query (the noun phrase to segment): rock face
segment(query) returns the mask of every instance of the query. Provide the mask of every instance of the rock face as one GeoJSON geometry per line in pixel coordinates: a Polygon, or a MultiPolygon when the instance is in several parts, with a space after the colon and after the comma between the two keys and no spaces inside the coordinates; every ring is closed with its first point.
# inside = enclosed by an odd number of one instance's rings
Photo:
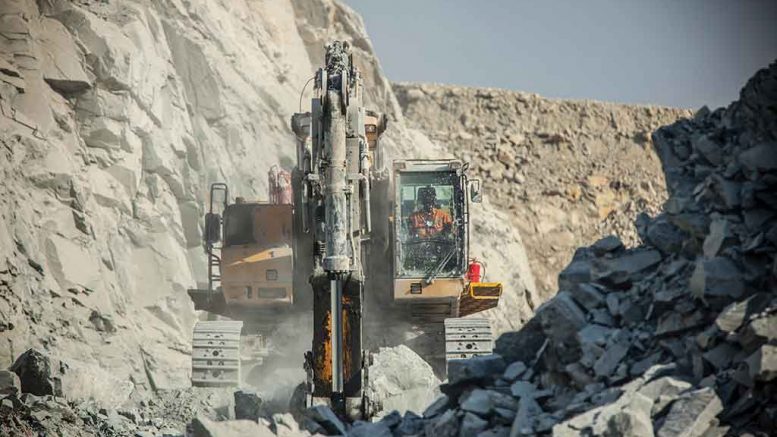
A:
{"type": "Polygon", "coordinates": [[[397,83],[393,85],[404,114],[410,125],[426,133],[432,140],[445,146],[456,156],[469,162],[484,181],[486,195],[507,214],[505,223],[521,231],[539,294],[533,309],[551,296],[557,288],[556,275],[571,258],[576,247],[589,244],[603,236],[614,233],[629,246],[639,241],[632,222],[638,212],[656,213],[666,197],[660,163],[651,146],[650,132],[660,126],[691,115],[689,111],[666,108],[623,105],[595,102],[549,100],[533,94],[493,89],[470,88],[442,85],[397,83]]]}
{"type": "Polygon", "coordinates": [[[777,62],[756,74],[743,89],[739,101],[710,113],[705,107],[693,117],[656,130],[652,139],[662,163],[670,195],[661,214],[653,218],[641,214],[636,225],[643,243],[630,249],[611,236],[576,251],[570,265],[559,274],[560,292],[537,309],[535,316],[519,331],[504,334],[498,339],[494,356],[457,363],[453,373],[478,376],[452,378],[440,388],[446,396],[425,411],[425,427],[452,435],[468,434],[473,427],[497,435],[628,435],[689,436],[738,434],[768,435],[777,429],[777,405],[775,401],[777,320],[777,168],[773,164],[777,151],[777,62]],[[482,362],[503,362],[487,373],[482,362]]]}
{"type": "Polygon", "coordinates": [[[270,166],[294,156],[294,139],[287,122],[298,109],[300,89],[322,60],[324,43],[336,38],[350,40],[367,82],[369,103],[398,120],[387,136],[389,145],[408,134],[388,81],[382,75],[359,17],[348,8],[335,1],[225,2],[63,1],[12,0],[0,5],[0,120],[0,342],[0,367],[8,367],[22,351],[34,347],[62,358],[94,363],[139,390],[188,387],[190,337],[195,315],[185,290],[205,280],[205,263],[201,247],[201,220],[209,182],[227,181],[232,191],[248,198],[265,198],[266,173],[270,166]]]}

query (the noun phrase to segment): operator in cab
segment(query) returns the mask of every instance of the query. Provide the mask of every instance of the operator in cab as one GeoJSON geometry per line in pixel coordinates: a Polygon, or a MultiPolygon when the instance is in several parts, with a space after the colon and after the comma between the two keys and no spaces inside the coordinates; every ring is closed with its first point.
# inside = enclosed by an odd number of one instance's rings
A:
{"type": "Polygon", "coordinates": [[[409,229],[412,237],[423,238],[429,238],[439,236],[450,236],[453,222],[450,214],[442,209],[437,208],[437,199],[435,187],[427,186],[418,189],[418,201],[420,204],[420,208],[409,216],[409,229]]]}

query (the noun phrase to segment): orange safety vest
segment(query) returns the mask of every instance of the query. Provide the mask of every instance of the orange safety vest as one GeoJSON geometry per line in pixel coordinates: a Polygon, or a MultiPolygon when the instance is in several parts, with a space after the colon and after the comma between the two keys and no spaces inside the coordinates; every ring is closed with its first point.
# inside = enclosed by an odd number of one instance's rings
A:
{"type": "Polygon", "coordinates": [[[441,232],[447,226],[452,225],[452,218],[447,212],[434,208],[431,212],[417,211],[412,213],[409,217],[409,224],[411,232],[414,236],[421,237],[428,237],[433,236],[441,232]]]}

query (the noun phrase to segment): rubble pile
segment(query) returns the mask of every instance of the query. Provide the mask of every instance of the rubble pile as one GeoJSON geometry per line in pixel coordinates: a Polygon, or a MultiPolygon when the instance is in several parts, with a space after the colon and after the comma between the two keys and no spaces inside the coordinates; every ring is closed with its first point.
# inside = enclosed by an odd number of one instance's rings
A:
{"type": "Polygon", "coordinates": [[[586,246],[606,235],[615,234],[628,246],[638,244],[638,236],[632,223],[639,212],[657,213],[667,196],[659,159],[652,147],[650,133],[659,127],[693,115],[689,110],[662,107],[618,104],[592,101],[555,100],[525,92],[431,84],[398,83],[393,86],[408,124],[424,132],[459,158],[469,163],[476,174],[483,179],[486,197],[508,214],[507,223],[521,232],[539,293],[534,309],[555,294],[557,273],[568,263],[577,247],[586,246]]]}
{"type": "Polygon", "coordinates": [[[559,294],[541,306],[523,329],[499,337],[494,355],[456,363],[449,370],[449,381],[440,388],[445,395],[427,409],[423,418],[426,435],[434,436],[599,435],[711,436],[746,432],[767,436],[777,428],[777,192],[777,62],[769,67],[757,73],[742,90],[739,102],[712,112],[703,107],[695,116],[657,130],[652,138],[665,172],[669,194],[662,213],[651,219],[643,213],[635,220],[642,245],[627,249],[618,237],[610,236],[576,252],[571,263],[559,274],[559,294]]]}
{"type": "Polygon", "coordinates": [[[238,410],[231,408],[232,390],[195,388],[162,390],[152,394],[135,391],[124,381],[108,374],[98,367],[56,357],[36,349],[30,349],[18,357],[9,370],[0,370],[0,435],[124,436],[131,435],[146,437],[166,435],[179,436],[193,417],[199,417],[203,420],[223,420],[237,417],[238,410]]]}

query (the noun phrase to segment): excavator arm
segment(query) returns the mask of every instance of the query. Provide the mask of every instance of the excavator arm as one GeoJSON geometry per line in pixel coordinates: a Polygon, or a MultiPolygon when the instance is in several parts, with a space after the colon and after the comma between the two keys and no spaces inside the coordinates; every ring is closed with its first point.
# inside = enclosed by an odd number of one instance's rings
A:
{"type": "Polygon", "coordinates": [[[364,377],[362,342],[362,314],[365,275],[361,252],[369,229],[369,200],[370,162],[367,158],[369,145],[365,127],[366,110],[362,103],[362,84],[359,72],[353,64],[348,43],[334,42],[326,48],[325,67],[317,71],[310,113],[294,115],[292,125],[298,140],[298,175],[295,212],[299,218],[295,223],[301,244],[310,245],[311,262],[296,263],[302,268],[308,268],[313,292],[314,325],[312,350],[306,357],[306,367],[310,373],[309,391],[311,404],[325,403],[342,417],[365,418],[367,402],[363,394],[364,377]]]}

